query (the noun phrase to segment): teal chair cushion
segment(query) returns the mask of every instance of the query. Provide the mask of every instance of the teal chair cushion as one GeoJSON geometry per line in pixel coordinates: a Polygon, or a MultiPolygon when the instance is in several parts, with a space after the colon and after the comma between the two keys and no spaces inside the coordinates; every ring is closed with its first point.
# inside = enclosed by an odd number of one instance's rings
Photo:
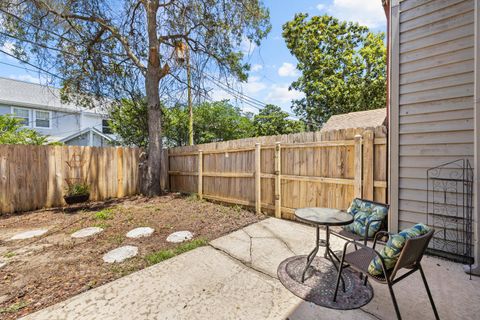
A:
{"type": "Polygon", "coordinates": [[[373,237],[376,232],[379,231],[383,221],[387,215],[388,209],[386,206],[359,199],[354,199],[347,212],[354,216],[354,222],[344,227],[345,230],[351,232],[360,236],[364,237],[366,232],[366,227],[369,222],[373,220],[380,220],[371,223],[368,230],[368,236],[369,238],[373,237]]]}
{"type": "MultiPolygon", "coordinates": [[[[408,239],[422,235],[427,233],[431,230],[429,227],[423,224],[419,223],[410,228],[403,230],[399,233],[390,236],[388,241],[384,248],[379,252],[383,259],[385,264],[385,268],[388,270],[392,269],[395,265],[405,244],[408,239]]],[[[368,272],[372,275],[382,275],[383,273],[380,258],[376,257],[372,259],[368,268],[368,272]]]]}

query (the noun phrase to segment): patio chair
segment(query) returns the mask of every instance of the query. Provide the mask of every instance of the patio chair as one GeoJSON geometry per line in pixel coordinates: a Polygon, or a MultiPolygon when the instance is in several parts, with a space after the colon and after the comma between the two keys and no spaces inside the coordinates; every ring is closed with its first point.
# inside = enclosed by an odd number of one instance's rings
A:
{"type": "Polygon", "coordinates": [[[409,276],[419,270],[425,287],[436,319],[438,320],[439,318],[427,281],[420,262],[434,233],[434,229],[430,229],[426,234],[419,236],[407,239],[397,261],[392,269],[387,269],[383,257],[375,249],[378,237],[385,236],[389,237],[393,235],[385,231],[381,231],[376,234],[372,248],[354,241],[349,241],[345,244],[339,269],[333,301],[336,301],[342,269],[349,267],[365,275],[364,285],[366,285],[368,276],[372,278],[376,281],[383,284],[387,284],[395,310],[398,319],[402,319],[393,290],[393,285],[409,276]],[[370,263],[374,257],[378,257],[381,263],[381,267],[383,271],[382,275],[377,276],[373,276],[367,271],[370,263]],[[347,254],[347,248],[351,243],[361,248],[347,254]],[[410,270],[396,278],[398,271],[404,268],[410,270]]]}
{"type": "MultiPolygon", "coordinates": [[[[386,229],[387,221],[387,214],[385,217],[381,219],[369,218],[365,225],[364,234],[358,234],[348,230],[345,228],[339,228],[332,230],[332,233],[341,238],[347,240],[362,241],[365,246],[368,240],[373,240],[377,232],[386,229]],[[371,226],[375,223],[376,230],[369,236],[371,226]]],[[[361,212],[360,206],[366,206],[370,209],[379,208],[385,210],[387,213],[390,205],[386,204],[364,199],[355,198],[352,202],[348,211],[355,216],[357,214],[361,212]]]]}

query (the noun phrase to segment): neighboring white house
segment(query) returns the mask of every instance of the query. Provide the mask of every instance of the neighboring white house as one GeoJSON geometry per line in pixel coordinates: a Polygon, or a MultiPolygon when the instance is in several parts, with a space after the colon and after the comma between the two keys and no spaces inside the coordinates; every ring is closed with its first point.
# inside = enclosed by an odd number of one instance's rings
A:
{"type": "Polygon", "coordinates": [[[115,140],[115,136],[111,134],[107,120],[106,113],[99,110],[82,108],[71,104],[65,104],[60,101],[60,89],[43,85],[5,78],[0,78],[0,115],[11,114],[18,118],[22,118],[26,127],[32,128],[42,134],[49,136],[50,141],[57,141],[62,142],[68,145],[91,146],[108,146],[115,140]]]}

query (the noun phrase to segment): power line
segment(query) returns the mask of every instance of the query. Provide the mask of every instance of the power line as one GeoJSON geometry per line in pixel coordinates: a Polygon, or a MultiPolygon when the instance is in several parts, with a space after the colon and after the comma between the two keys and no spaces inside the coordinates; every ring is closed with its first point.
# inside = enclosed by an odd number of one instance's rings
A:
{"type": "Polygon", "coordinates": [[[0,52],[13,58],[18,60],[23,63],[31,66],[39,70],[56,78],[66,81],[66,79],[49,71],[35,65],[23,59],[19,58],[14,55],[7,52],[2,49],[0,49],[0,52]]]}
{"type": "MultiPolygon", "coordinates": [[[[19,21],[32,27],[60,38],[65,41],[73,44],[77,46],[85,46],[82,44],[77,42],[70,39],[51,30],[45,29],[21,18],[16,15],[1,8],[0,7],[0,11],[6,14],[11,16],[19,21]]],[[[115,60],[119,58],[120,55],[115,56],[114,54],[91,48],[91,51],[108,57],[115,60]]],[[[42,46],[46,47],[46,45],[41,45],[33,41],[25,39],[20,39],[16,39],[20,41],[25,41],[31,43],[35,45],[42,46]]],[[[128,61],[120,61],[134,66],[136,66],[132,62],[128,61]]],[[[16,37],[9,34],[4,35],[14,38],[16,37]]],[[[74,55],[74,54],[64,51],[60,51],[64,53],[74,55]]],[[[48,49],[56,50],[54,48],[50,47],[48,49]]],[[[127,55],[122,55],[125,57],[127,55]]],[[[61,50],[59,49],[55,51],[61,50]]],[[[75,55],[78,56],[80,55],[75,55]]]]}

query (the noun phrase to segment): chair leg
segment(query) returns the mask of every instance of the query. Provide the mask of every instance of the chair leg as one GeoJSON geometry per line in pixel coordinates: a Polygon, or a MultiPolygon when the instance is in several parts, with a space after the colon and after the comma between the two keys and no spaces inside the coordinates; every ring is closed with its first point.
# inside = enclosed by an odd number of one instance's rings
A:
{"type": "Polygon", "coordinates": [[[432,296],[426,279],[425,275],[421,266],[422,265],[419,265],[419,269],[422,277],[423,282],[427,292],[431,305],[436,319],[439,320],[439,316],[432,296]]]}
{"type": "Polygon", "coordinates": [[[395,310],[397,317],[398,320],[400,320],[402,319],[400,313],[398,305],[393,291],[392,285],[389,282],[388,285],[389,290],[392,300],[395,310]]]}
{"type": "Polygon", "coordinates": [[[367,284],[368,277],[366,273],[365,276],[365,277],[363,285],[366,286],[367,284]]]}

